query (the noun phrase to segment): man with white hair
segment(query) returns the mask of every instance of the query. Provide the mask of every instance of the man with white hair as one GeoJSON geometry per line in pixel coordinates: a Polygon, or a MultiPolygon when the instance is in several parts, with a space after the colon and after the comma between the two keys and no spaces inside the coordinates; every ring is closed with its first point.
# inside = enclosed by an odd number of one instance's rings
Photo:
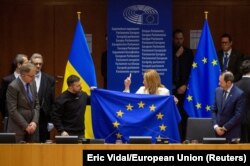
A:
{"type": "Polygon", "coordinates": [[[37,89],[40,107],[39,126],[39,132],[40,142],[44,142],[48,139],[50,138],[50,134],[49,134],[47,126],[48,126],[48,122],[50,122],[50,117],[55,94],[55,80],[53,77],[46,73],[41,71],[42,69],[43,63],[43,59],[42,55],[38,53],[34,53],[31,57],[30,59],[31,63],[35,65],[36,67],[36,74],[35,78],[37,89]]]}

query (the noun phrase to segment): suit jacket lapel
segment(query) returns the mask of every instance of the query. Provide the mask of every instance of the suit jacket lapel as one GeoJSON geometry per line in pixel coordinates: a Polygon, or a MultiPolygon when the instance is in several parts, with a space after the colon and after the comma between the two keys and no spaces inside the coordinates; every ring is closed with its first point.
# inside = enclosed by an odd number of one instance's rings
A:
{"type": "Polygon", "coordinates": [[[41,72],[41,76],[40,87],[38,93],[39,101],[41,108],[43,105],[44,100],[43,102],[44,99],[44,96],[47,84],[46,83],[46,78],[44,74],[42,73],[41,72]]]}

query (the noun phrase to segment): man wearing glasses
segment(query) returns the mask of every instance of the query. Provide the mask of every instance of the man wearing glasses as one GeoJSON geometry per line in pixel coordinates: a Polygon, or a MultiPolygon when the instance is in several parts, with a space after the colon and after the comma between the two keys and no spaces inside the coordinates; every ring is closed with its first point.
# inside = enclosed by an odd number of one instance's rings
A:
{"type": "Polygon", "coordinates": [[[42,69],[43,63],[43,59],[42,55],[38,53],[34,53],[31,57],[30,60],[33,65],[35,65],[36,69],[36,74],[35,79],[37,90],[39,101],[40,106],[39,127],[39,136],[40,142],[46,142],[46,140],[50,139],[50,135],[48,130],[49,126],[54,126],[50,123],[50,116],[52,108],[52,105],[54,101],[55,91],[55,81],[53,77],[46,73],[41,71],[42,69]]]}
{"type": "Polygon", "coordinates": [[[221,36],[221,50],[217,53],[222,72],[225,71],[230,71],[233,73],[235,82],[239,80],[241,78],[240,67],[241,64],[243,60],[243,55],[234,49],[232,48],[233,40],[232,42],[232,38],[228,33],[227,35],[226,33],[221,36]]]}
{"type": "Polygon", "coordinates": [[[39,140],[38,126],[39,114],[39,110],[40,108],[36,89],[36,85],[34,80],[36,72],[36,69],[34,65],[30,63],[26,63],[20,67],[20,76],[9,84],[6,95],[8,112],[9,113],[9,117],[7,129],[7,132],[16,133],[16,142],[38,142],[39,140]]]}

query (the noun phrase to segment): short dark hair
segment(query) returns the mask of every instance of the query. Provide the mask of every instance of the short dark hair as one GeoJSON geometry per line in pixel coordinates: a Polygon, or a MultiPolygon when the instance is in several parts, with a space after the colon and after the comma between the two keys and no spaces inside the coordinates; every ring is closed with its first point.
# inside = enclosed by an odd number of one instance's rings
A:
{"type": "Polygon", "coordinates": [[[67,79],[67,85],[70,86],[74,83],[80,81],[80,78],[76,75],[72,75],[74,74],[70,75],[67,79]]]}
{"type": "Polygon", "coordinates": [[[220,75],[224,75],[224,81],[227,82],[229,81],[232,82],[234,81],[234,76],[232,72],[230,71],[225,71],[220,75]]]}
{"type": "Polygon", "coordinates": [[[226,33],[225,33],[223,34],[222,34],[221,38],[228,38],[230,42],[232,42],[232,38],[230,34],[226,33]]]}
{"type": "Polygon", "coordinates": [[[250,60],[246,60],[242,62],[242,64],[240,68],[242,74],[244,75],[250,73],[250,60]]]}
{"type": "Polygon", "coordinates": [[[173,36],[174,38],[175,34],[182,33],[183,35],[183,31],[180,29],[175,29],[173,32],[173,36]]]}

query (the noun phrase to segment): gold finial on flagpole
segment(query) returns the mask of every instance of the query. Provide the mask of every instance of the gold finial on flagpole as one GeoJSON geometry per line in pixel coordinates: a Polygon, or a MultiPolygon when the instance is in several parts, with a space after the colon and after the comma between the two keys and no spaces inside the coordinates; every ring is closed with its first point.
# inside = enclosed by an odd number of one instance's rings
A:
{"type": "Polygon", "coordinates": [[[80,19],[81,12],[79,11],[77,12],[78,18],[79,21],[80,19]]]}
{"type": "Polygon", "coordinates": [[[207,21],[208,17],[208,11],[204,11],[205,15],[205,18],[207,21]]]}

